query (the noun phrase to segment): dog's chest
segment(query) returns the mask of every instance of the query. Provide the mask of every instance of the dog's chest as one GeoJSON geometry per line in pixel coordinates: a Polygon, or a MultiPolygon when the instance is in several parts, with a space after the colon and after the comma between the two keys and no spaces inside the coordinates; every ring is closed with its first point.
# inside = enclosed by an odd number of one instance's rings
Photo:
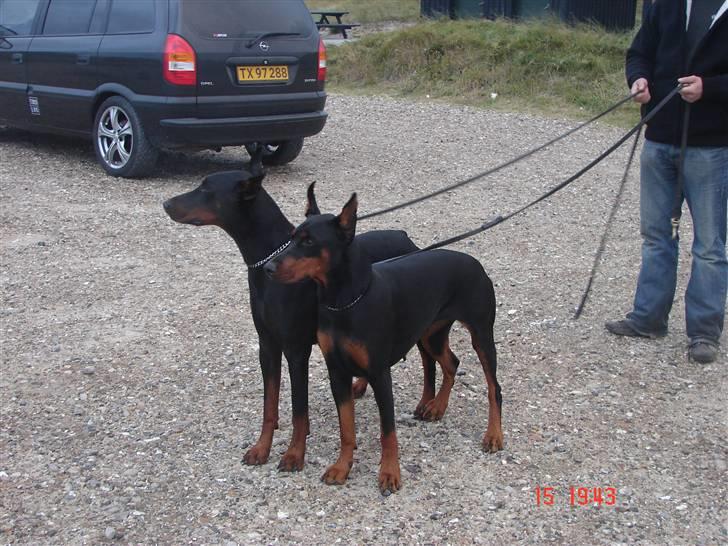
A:
{"type": "Polygon", "coordinates": [[[344,333],[321,329],[317,331],[317,338],[319,346],[327,362],[343,368],[356,375],[368,372],[370,368],[371,359],[369,350],[364,343],[344,333]]]}
{"type": "Polygon", "coordinates": [[[267,333],[274,336],[278,341],[284,344],[295,343],[314,343],[317,320],[317,311],[315,287],[303,285],[284,285],[271,282],[262,287],[251,288],[251,306],[256,326],[264,328],[267,333]]]}

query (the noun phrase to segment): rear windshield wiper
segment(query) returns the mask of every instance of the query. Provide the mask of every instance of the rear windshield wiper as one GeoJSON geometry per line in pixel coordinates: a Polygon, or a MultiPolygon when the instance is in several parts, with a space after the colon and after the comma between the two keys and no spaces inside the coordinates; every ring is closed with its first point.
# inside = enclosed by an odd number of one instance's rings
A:
{"type": "Polygon", "coordinates": [[[263,39],[268,37],[281,36],[300,36],[300,33],[290,32],[268,32],[259,35],[254,38],[250,40],[245,44],[246,48],[250,48],[258,42],[263,39]]]}
{"type": "Polygon", "coordinates": [[[3,25],[0,25],[0,32],[2,32],[2,35],[17,35],[18,33],[14,30],[3,25]]]}

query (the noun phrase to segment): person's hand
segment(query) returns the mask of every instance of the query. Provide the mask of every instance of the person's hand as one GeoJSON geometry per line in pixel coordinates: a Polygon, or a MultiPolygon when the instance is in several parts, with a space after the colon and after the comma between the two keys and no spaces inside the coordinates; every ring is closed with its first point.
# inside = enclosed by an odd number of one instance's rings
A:
{"type": "Polygon", "coordinates": [[[647,79],[643,78],[638,78],[633,84],[631,90],[631,94],[639,93],[634,97],[634,101],[640,104],[645,104],[651,101],[651,97],[649,87],[647,79]]]}
{"type": "Polygon", "coordinates": [[[683,84],[683,86],[679,92],[684,100],[689,103],[693,103],[701,99],[703,94],[703,82],[701,77],[697,76],[686,76],[678,79],[678,83],[683,84]]]}

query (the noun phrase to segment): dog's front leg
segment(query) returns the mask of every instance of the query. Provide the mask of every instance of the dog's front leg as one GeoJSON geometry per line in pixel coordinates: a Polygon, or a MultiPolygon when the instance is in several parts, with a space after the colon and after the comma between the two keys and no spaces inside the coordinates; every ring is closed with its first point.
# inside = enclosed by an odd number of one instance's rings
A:
{"type": "Polygon", "coordinates": [[[262,431],[258,440],[245,454],[243,460],[246,465],[259,465],[264,464],[268,461],[274,432],[278,427],[279,395],[280,388],[282,351],[272,343],[265,342],[261,337],[259,355],[264,385],[264,405],[262,431]]]}
{"type": "Polygon", "coordinates": [[[291,386],[293,431],[290,443],[278,466],[279,470],[286,471],[299,471],[303,469],[306,446],[306,439],[309,432],[308,391],[308,364],[311,351],[311,344],[293,349],[288,349],[284,351],[288,363],[291,386]]]}
{"type": "Polygon", "coordinates": [[[380,490],[384,494],[393,493],[401,488],[401,476],[399,462],[398,444],[395,427],[395,421],[391,374],[389,368],[385,368],[382,372],[369,378],[379,410],[381,426],[381,440],[382,454],[378,481],[380,490]]]}
{"type": "Polygon", "coordinates": [[[328,468],[322,477],[322,481],[329,485],[343,485],[346,480],[353,464],[353,453],[356,448],[355,421],[354,412],[354,400],[352,396],[352,375],[340,369],[336,364],[331,362],[331,358],[326,358],[332,392],[337,408],[340,430],[340,452],[338,460],[328,468]]]}

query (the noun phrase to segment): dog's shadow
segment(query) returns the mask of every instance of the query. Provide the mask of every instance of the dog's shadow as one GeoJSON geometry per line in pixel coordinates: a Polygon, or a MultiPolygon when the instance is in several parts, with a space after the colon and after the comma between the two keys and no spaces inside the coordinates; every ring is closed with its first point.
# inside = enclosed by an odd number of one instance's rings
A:
{"type": "MultiPolygon", "coordinates": [[[[243,146],[228,148],[226,153],[220,153],[209,150],[195,150],[189,151],[161,150],[156,167],[146,178],[167,180],[171,179],[178,180],[186,176],[201,177],[215,171],[239,169],[248,163],[250,157],[243,146]]],[[[9,127],[0,126],[0,143],[11,143],[30,148],[52,159],[57,159],[84,164],[94,164],[99,174],[103,174],[103,168],[98,164],[91,140],[82,137],[64,136],[30,131],[9,127]]]]}

